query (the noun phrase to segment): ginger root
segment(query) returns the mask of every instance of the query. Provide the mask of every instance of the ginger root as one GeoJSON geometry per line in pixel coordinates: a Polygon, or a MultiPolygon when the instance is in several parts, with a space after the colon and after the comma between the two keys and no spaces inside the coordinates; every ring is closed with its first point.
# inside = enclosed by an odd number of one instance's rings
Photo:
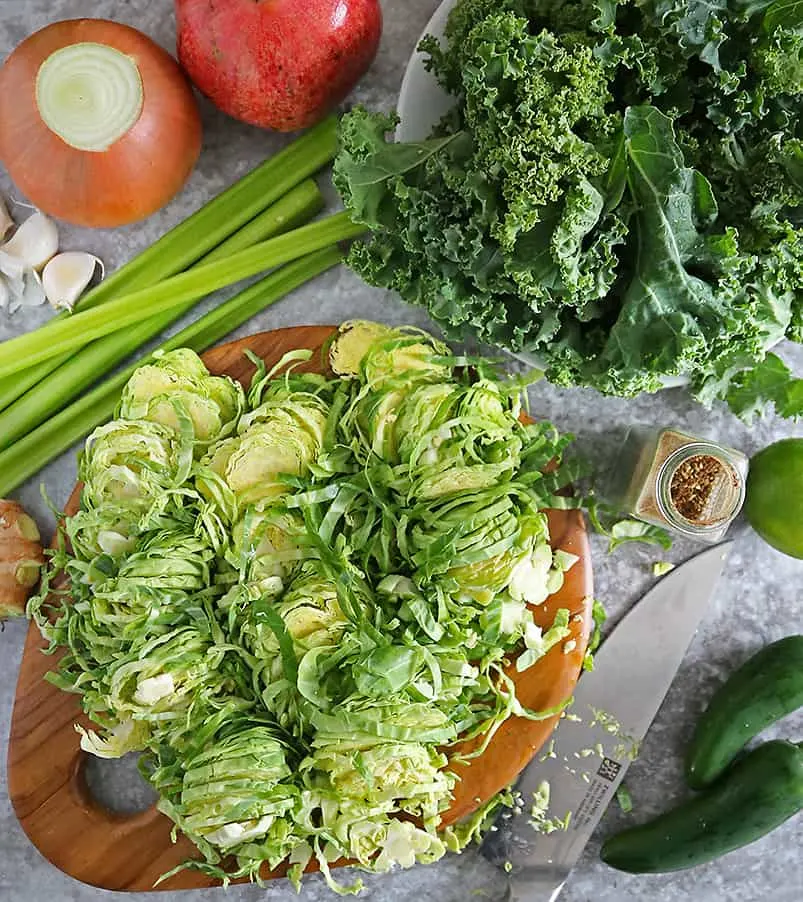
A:
{"type": "Polygon", "coordinates": [[[39,580],[44,557],[39,530],[35,522],[16,501],[0,500],[0,621],[9,616],[19,616],[24,614],[27,600],[39,580]]]}

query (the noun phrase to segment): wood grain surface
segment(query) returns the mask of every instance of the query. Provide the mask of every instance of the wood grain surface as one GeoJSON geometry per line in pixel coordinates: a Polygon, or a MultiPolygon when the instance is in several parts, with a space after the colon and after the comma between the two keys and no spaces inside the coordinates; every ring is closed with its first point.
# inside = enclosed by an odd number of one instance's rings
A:
{"type": "MultiPolygon", "coordinates": [[[[103,808],[91,797],[83,776],[85,757],[73,724],[91,725],[80,709],[76,696],[62,692],[43,679],[59,658],[42,654],[45,644],[32,624],[26,639],[13,711],[8,756],[8,778],[11,801],[23,829],[40,852],[60,870],[87,884],[118,891],[151,891],[160,875],[199,853],[185,837],[171,842],[172,822],[153,808],[133,816],[120,815],[103,808]]],[[[570,624],[576,647],[565,655],[562,642],[522,675],[512,672],[522,704],[536,711],[552,707],[569,696],[579,676],[591,626],[592,575],[589,547],[582,514],[576,511],[548,511],[553,546],[578,555],[579,560],[567,575],[562,589],[533,611],[534,620],[544,627],[550,625],[558,608],[568,608],[572,616],[570,624]]],[[[538,722],[514,717],[501,727],[482,756],[454,768],[461,778],[456,787],[454,802],[444,818],[445,824],[460,819],[511,782],[552,733],[558,718],[538,722]]],[[[272,366],[288,350],[307,347],[315,353],[305,368],[312,371],[324,371],[323,347],[332,334],[333,326],[291,328],[262,333],[212,349],[202,356],[211,372],[229,375],[247,384],[255,369],[243,354],[248,348],[272,366]]],[[[196,871],[182,871],[159,885],[160,891],[210,887],[218,882],[196,871]]],[[[65,509],[68,514],[77,510],[81,491],[77,486],[65,509]]],[[[265,878],[282,876],[284,869],[262,873],[265,878]]]]}

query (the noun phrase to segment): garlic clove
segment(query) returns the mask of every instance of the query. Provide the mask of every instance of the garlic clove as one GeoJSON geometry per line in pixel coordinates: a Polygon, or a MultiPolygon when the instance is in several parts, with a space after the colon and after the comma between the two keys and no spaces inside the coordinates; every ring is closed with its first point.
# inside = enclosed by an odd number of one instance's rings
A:
{"type": "Polygon", "coordinates": [[[8,231],[13,227],[14,223],[9,214],[6,206],[1,197],[0,200],[0,239],[4,238],[8,231]]]}
{"type": "Polygon", "coordinates": [[[22,274],[19,278],[6,277],[6,282],[9,292],[9,298],[8,309],[9,313],[14,313],[21,307],[30,307],[39,306],[45,302],[46,298],[40,277],[32,268],[25,268],[22,274]]]}
{"type": "Polygon", "coordinates": [[[11,239],[1,246],[1,250],[22,260],[33,269],[39,271],[58,252],[58,232],[55,223],[41,212],[37,212],[24,221],[15,232],[11,239]]]}
{"type": "Polygon", "coordinates": [[[42,274],[42,281],[46,297],[54,308],[66,308],[71,309],[91,281],[97,265],[102,265],[101,261],[95,256],[85,252],[70,251],[56,255],[47,263],[42,274]]]}
{"type": "Polygon", "coordinates": [[[10,281],[18,281],[22,280],[26,267],[25,262],[18,257],[11,255],[0,249],[0,273],[10,281]]]}
{"type": "Polygon", "coordinates": [[[5,278],[0,274],[0,309],[8,308],[10,303],[10,292],[5,278]]]}

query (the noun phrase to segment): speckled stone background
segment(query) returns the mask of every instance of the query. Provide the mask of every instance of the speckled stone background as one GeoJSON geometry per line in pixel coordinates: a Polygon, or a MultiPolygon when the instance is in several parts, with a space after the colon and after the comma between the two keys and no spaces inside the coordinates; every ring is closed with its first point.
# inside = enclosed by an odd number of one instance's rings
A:
{"type": "MultiPolygon", "coordinates": [[[[701,628],[627,778],[635,805],[629,818],[611,806],[561,896],[567,902],[755,902],[799,902],[803,897],[803,816],[792,821],[758,843],[709,865],[673,876],[633,877],[608,869],[597,860],[601,839],[629,822],[647,818],[683,796],[680,759],[698,713],[723,677],[762,644],[801,629],[803,564],[776,553],[740,522],[731,532],[736,541],[727,570],[701,628]]],[[[723,409],[703,410],[678,389],[632,401],[604,399],[586,390],[564,391],[540,384],[530,392],[533,412],[576,434],[578,447],[605,467],[614,457],[621,430],[633,422],[673,424],[689,432],[722,440],[749,453],[802,429],[772,417],[749,429],[723,409]]],[[[63,228],[63,249],[90,249],[114,269],[287,141],[231,121],[204,104],[205,144],[201,160],[186,189],[172,204],[140,226],[110,232],[63,228]]],[[[5,902],[101,902],[112,895],[74,882],[46,862],[22,834],[6,796],[5,746],[26,623],[13,621],[0,636],[0,901],[5,902]]],[[[394,297],[367,287],[342,266],[302,289],[245,326],[239,334],[303,323],[333,323],[356,316],[427,326],[426,316],[394,297]]],[[[0,0],[0,58],[4,58],[26,35],[54,20],[82,16],[110,17],[139,27],[172,52],[174,45],[173,3],[163,0],[0,0]]],[[[366,879],[365,902],[395,902],[423,898],[449,902],[502,898],[505,879],[472,850],[429,867],[366,879]]],[[[384,0],[385,32],[379,56],[353,98],[375,107],[392,107],[407,59],[438,0],[384,0]]],[[[593,539],[596,595],[606,604],[613,624],[652,582],[651,564],[662,555],[650,548],[625,548],[608,557],[603,540],[593,539]]],[[[73,449],[16,493],[48,534],[53,522],[39,494],[42,481],[55,504],[63,505],[76,478],[75,453],[73,449]]],[[[131,811],[149,799],[130,762],[94,767],[93,780],[98,796],[114,808],[131,811]]],[[[290,902],[296,894],[284,880],[263,889],[249,887],[176,894],[159,894],[162,902],[210,902],[214,900],[290,902]]],[[[9,319],[0,313],[0,339],[30,329],[47,316],[46,311],[27,311],[9,319]]],[[[799,714],[778,725],[773,734],[803,739],[803,719],[799,714]]],[[[302,898],[314,902],[330,895],[321,880],[314,876],[303,885],[302,898]]],[[[679,543],[663,558],[678,562],[694,552],[692,545],[679,543]]],[[[803,352],[785,346],[781,351],[802,373],[803,352]]],[[[17,196],[5,173],[0,170],[0,192],[17,196]]],[[[119,897],[144,902],[146,895],[119,897]]],[[[18,219],[28,211],[15,208],[18,219]]]]}

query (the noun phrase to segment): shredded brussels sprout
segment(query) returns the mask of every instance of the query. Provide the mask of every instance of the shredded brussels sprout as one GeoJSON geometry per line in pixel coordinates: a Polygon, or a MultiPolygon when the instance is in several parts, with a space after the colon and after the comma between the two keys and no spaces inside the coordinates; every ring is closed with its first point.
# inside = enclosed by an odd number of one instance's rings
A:
{"type": "Polygon", "coordinates": [[[341,885],[332,874],[331,862],[346,857],[372,873],[435,860],[477,838],[498,800],[459,826],[441,828],[457,778],[450,766],[463,740],[479,739],[478,755],[507,717],[542,718],[556,713],[529,711],[517,700],[509,664],[522,671],[568,635],[569,613],[562,609],[547,630],[534,625],[531,609],[558,589],[575,556],[551,549],[545,508],[559,504],[556,493],[566,481],[558,463],[568,440],[548,424],[521,422],[523,380],[501,380],[487,362],[454,357],[443,343],[418,330],[357,322],[344,325],[329,349],[335,378],[299,372],[310,353],[293,351],[271,372],[259,363],[249,391],[210,374],[192,351],[171,351],[136,371],[125,390],[117,420],[94,431],[83,454],[80,475],[85,484],[78,514],[65,518],[44,586],[29,608],[52,649],[67,647],[52,681],[77,694],[98,730],[80,730],[83,749],[107,758],[143,749],[142,772],[160,794],[160,809],[197,845],[202,857],[186,864],[226,881],[288,862],[294,883],[314,858],[335,891],[356,892],[361,884],[341,885]]]}

